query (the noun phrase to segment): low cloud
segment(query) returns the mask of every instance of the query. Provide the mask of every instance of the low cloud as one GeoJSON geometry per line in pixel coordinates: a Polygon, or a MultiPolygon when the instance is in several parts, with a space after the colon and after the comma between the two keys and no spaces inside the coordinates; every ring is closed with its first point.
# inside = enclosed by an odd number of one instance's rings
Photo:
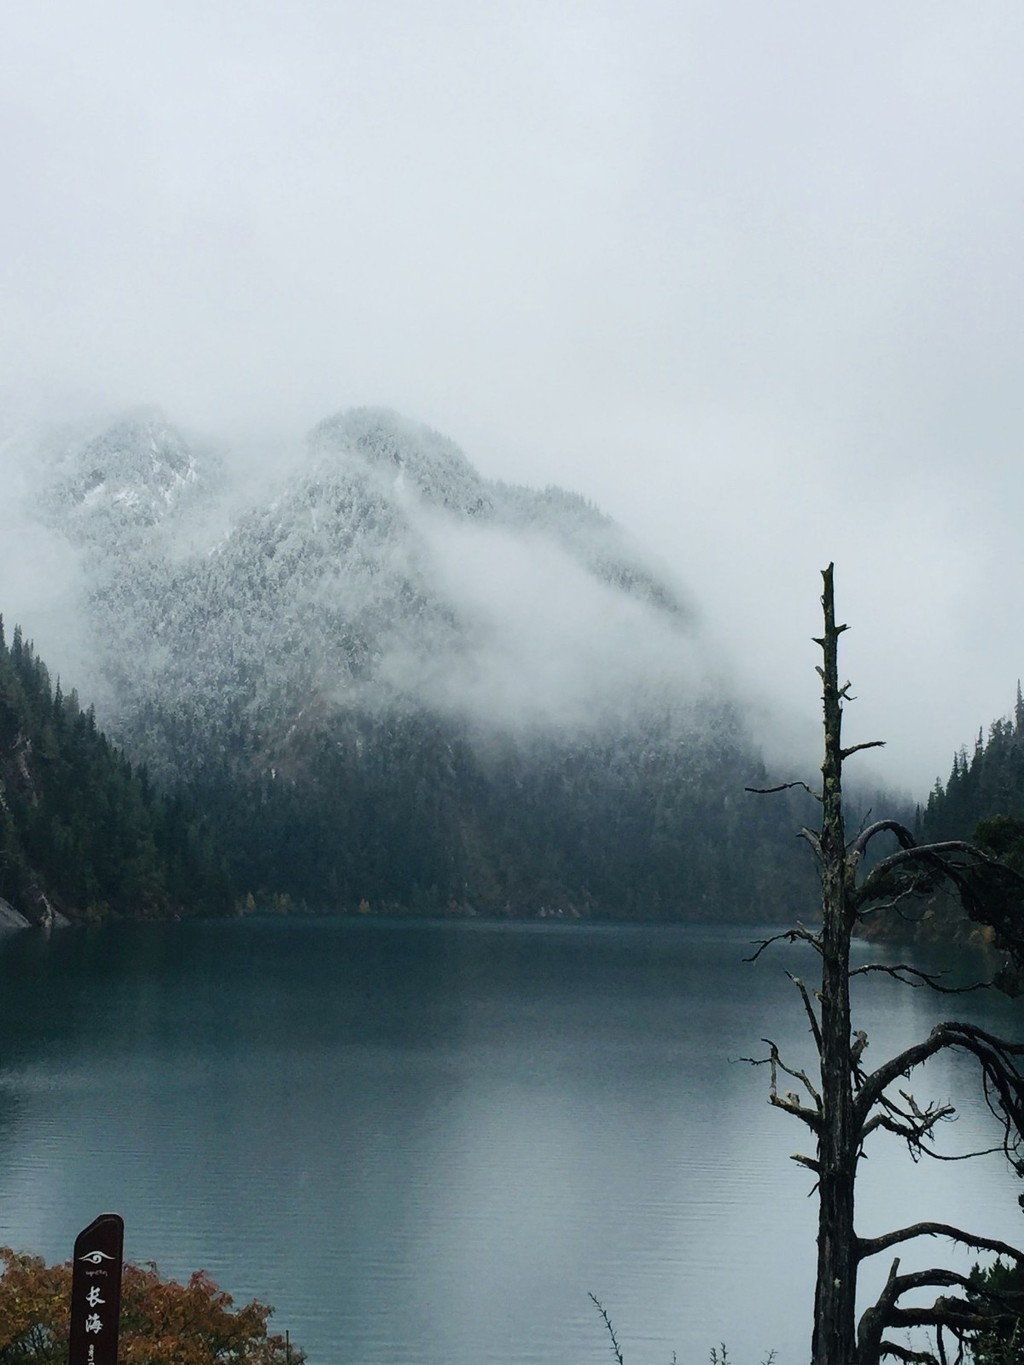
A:
{"type": "Polygon", "coordinates": [[[414,519],[426,546],[426,564],[434,586],[455,609],[463,626],[456,648],[437,657],[413,658],[398,649],[382,661],[382,676],[405,689],[411,686],[433,709],[466,714],[475,721],[503,726],[577,729],[629,724],[645,713],[686,713],[708,684],[710,661],[690,626],[602,581],[559,546],[535,533],[457,521],[423,509],[414,519]]]}

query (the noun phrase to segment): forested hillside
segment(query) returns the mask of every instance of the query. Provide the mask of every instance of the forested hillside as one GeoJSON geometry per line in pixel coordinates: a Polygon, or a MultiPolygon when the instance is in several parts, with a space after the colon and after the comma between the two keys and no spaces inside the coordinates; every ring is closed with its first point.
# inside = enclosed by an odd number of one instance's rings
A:
{"type": "Polygon", "coordinates": [[[920,832],[927,841],[969,837],[978,824],[998,816],[1024,818],[1024,698],[1019,683],[1013,715],[995,721],[990,725],[987,738],[980,731],[971,754],[963,747],[954,756],[951,773],[945,785],[937,781],[920,818],[920,832]]]}
{"type": "Polygon", "coordinates": [[[8,781],[21,804],[7,883],[22,887],[44,870],[67,904],[149,912],[183,899],[220,904],[212,882],[216,846],[236,902],[257,907],[301,907],[316,912],[769,920],[815,909],[814,869],[794,833],[809,817],[796,791],[766,801],[744,793],[746,785],[769,785],[744,702],[729,689],[691,595],[611,518],[566,489],[514,487],[483,477],[453,441],[390,411],[362,409],[329,417],[310,433],[304,453],[272,487],[235,486],[209,440],[182,435],[156,410],[139,410],[94,427],[24,436],[23,467],[33,470],[18,515],[68,572],[64,605],[39,626],[48,658],[97,702],[103,727],[160,793],[113,755],[129,785],[98,803],[81,776],[49,782],[43,757],[73,767],[60,735],[92,734],[92,721],[48,695],[43,667],[18,643],[22,690],[33,691],[34,781],[26,787],[12,749],[8,781]],[[188,868],[162,862],[187,834],[188,868]]]}
{"type": "Polygon", "coordinates": [[[203,824],[183,799],[171,800],[153,790],[143,770],[137,771],[97,728],[94,712],[82,708],[74,691],[64,696],[59,682],[53,686],[48,669],[16,626],[9,647],[0,616],[0,896],[31,922],[54,922],[60,916],[92,918],[228,911],[232,901],[230,885],[203,824]]]}
{"type": "MultiPolygon", "coordinates": [[[[737,723],[724,707],[718,719],[725,733],[655,741],[638,733],[531,745],[512,736],[470,736],[450,722],[413,713],[372,719],[327,713],[293,732],[274,764],[268,762],[257,733],[238,728],[232,742],[171,794],[155,790],[147,775],[107,740],[73,691],[66,695],[17,627],[8,647],[0,622],[0,895],[30,920],[227,912],[240,905],[334,913],[448,914],[659,919],[773,919],[794,905],[813,907],[812,868],[792,834],[806,816],[795,794],[763,800],[744,793],[746,783],[765,781],[764,769],[734,734],[737,723]]],[[[201,750],[203,738],[179,719],[177,742],[201,750]]]]}
{"type": "MultiPolygon", "coordinates": [[[[814,785],[813,750],[778,774],[766,772],[748,701],[737,692],[689,590],[600,509],[566,489],[514,487],[483,476],[452,440],[386,409],[360,409],[327,417],[271,482],[232,479],[230,457],[208,438],[185,435],[148,408],[77,429],[52,429],[18,437],[27,477],[16,514],[43,558],[66,568],[40,623],[22,620],[44,644],[48,663],[82,688],[117,750],[99,734],[92,713],[52,689],[47,670],[18,634],[4,653],[0,767],[6,802],[0,895],[32,907],[42,892],[73,913],[153,914],[243,906],[329,913],[440,914],[768,921],[815,915],[819,899],[812,857],[795,832],[816,818],[800,779],[814,785]],[[744,789],[796,783],[769,799],[744,789]]],[[[959,761],[949,791],[936,794],[922,819],[950,824],[965,766],[959,761]]],[[[864,807],[892,809],[891,800],[864,796],[864,807]]]]}
{"type": "MultiPolygon", "coordinates": [[[[1019,683],[1013,715],[992,722],[987,736],[980,730],[971,753],[963,746],[955,754],[947,783],[937,780],[924,808],[918,807],[915,834],[919,843],[931,844],[963,839],[1024,875],[1024,702],[1019,683]]],[[[869,937],[954,942],[990,943],[999,941],[991,926],[1002,914],[1009,925],[1019,920],[1017,891],[1012,881],[997,892],[995,886],[987,894],[998,894],[1002,901],[970,919],[959,895],[938,886],[914,915],[891,912],[871,918],[864,929],[869,937]]]]}
{"type": "Polygon", "coordinates": [[[231,859],[232,880],[265,906],[287,899],[327,912],[437,913],[657,919],[775,919],[794,907],[809,914],[815,904],[813,866],[794,834],[807,817],[797,794],[763,800],[743,792],[746,783],[765,781],[763,768],[745,745],[734,743],[727,758],[724,739],[679,741],[639,734],[530,743],[514,736],[471,736],[443,718],[411,714],[378,718],[326,715],[295,736],[272,764],[260,758],[257,735],[239,749],[238,759],[197,775],[191,783],[231,859]]]}

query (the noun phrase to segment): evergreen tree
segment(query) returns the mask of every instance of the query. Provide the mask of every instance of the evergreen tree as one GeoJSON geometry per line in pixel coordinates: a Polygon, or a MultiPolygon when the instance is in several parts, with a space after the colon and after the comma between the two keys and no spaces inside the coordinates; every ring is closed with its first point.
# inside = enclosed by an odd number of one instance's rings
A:
{"type": "Polygon", "coordinates": [[[10,650],[0,637],[0,894],[30,919],[47,918],[53,910],[72,917],[137,916],[230,909],[231,889],[201,835],[182,835],[174,803],[154,795],[147,778],[134,773],[128,759],[96,728],[94,711],[82,712],[76,693],[65,696],[59,679],[52,689],[48,669],[16,625],[10,650]]]}

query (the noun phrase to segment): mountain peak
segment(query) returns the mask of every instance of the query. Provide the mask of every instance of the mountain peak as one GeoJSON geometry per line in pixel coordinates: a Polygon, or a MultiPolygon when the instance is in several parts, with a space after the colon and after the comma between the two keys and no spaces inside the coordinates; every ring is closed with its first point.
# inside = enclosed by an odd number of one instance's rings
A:
{"type": "Polygon", "coordinates": [[[149,529],[159,524],[204,480],[196,456],[187,440],[155,406],[130,410],[98,430],[81,433],[42,454],[39,501],[48,521],[63,528],[74,540],[91,541],[108,535],[114,530],[149,529]]]}
{"type": "Polygon", "coordinates": [[[360,461],[390,482],[399,479],[402,487],[411,487],[427,502],[472,515],[491,512],[492,505],[486,484],[459,447],[452,441],[425,425],[414,422],[387,408],[364,407],[341,412],[319,423],[310,434],[309,442],[312,452],[331,464],[342,455],[360,461]]]}

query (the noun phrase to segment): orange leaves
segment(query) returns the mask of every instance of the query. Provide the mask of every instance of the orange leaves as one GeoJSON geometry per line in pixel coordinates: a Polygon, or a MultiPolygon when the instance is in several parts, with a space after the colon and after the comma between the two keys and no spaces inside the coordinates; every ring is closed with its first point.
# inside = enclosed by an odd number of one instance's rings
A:
{"type": "Polygon", "coordinates": [[[18,1254],[5,1247],[0,1249],[3,1274],[0,1280],[0,1360],[6,1365],[41,1365],[66,1359],[70,1314],[71,1266],[47,1267],[42,1258],[18,1254]]]}
{"type": "MultiPolygon", "coordinates": [[[[155,1265],[125,1265],[123,1270],[119,1365],[287,1365],[298,1365],[305,1358],[296,1347],[287,1352],[284,1337],[267,1332],[272,1308],[255,1300],[235,1310],[231,1295],[219,1288],[204,1270],[195,1272],[184,1285],[161,1277],[155,1265]]],[[[70,1263],[47,1267],[42,1258],[20,1254],[7,1247],[0,1250],[0,1365],[62,1365],[67,1360],[71,1277],[70,1263]]]]}

